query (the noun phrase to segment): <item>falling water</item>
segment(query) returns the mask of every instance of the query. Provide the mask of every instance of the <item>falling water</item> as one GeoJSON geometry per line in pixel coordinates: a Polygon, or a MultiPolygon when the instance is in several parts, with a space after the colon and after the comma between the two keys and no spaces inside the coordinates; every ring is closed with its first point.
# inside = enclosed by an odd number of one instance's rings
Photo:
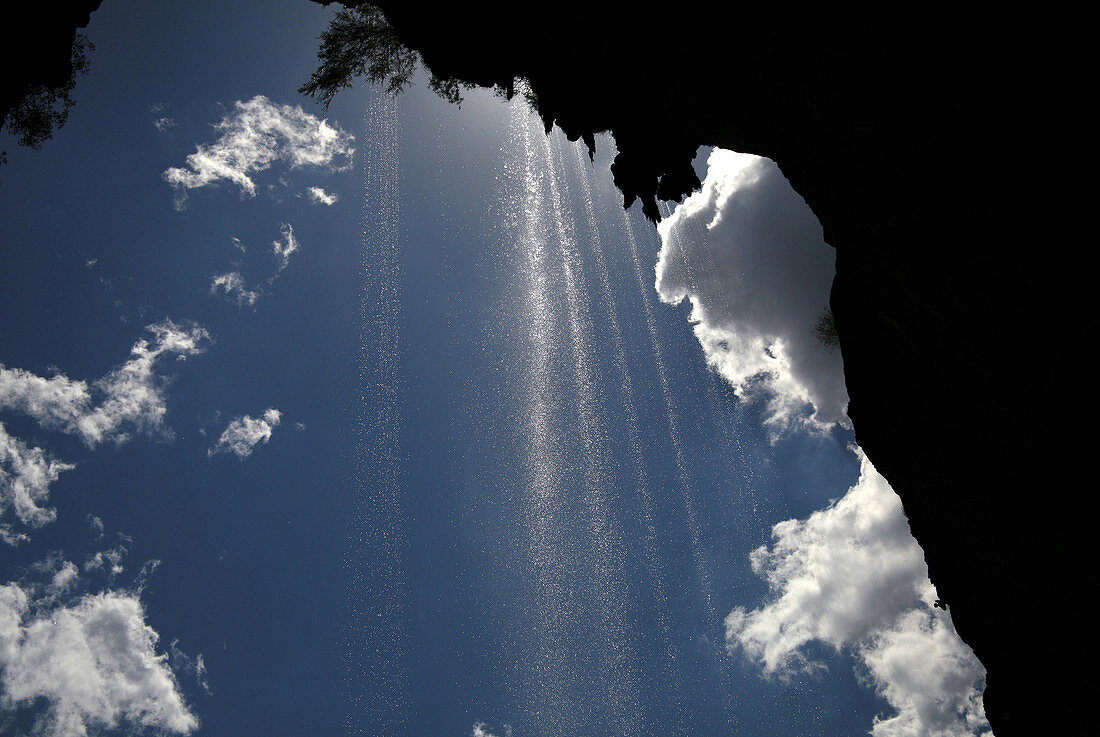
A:
{"type": "Polygon", "coordinates": [[[645,281],[636,237],[628,213],[624,209],[622,216],[638,287],[642,297],[653,356],[657,369],[664,401],[670,440],[674,452],[679,482],[700,591],[709,622],[717,622],[718,616],[713,603],[709,567],[701,547],[699,526],[693,489],[684,454],[675,408],[657,331],[650,293],[652,286],[645,281]]]}
{"type": "Polygon", "coordinates": [[[527,448],[525,494],[526,553],[533,592],[530,608],[537,632],[526,689],[533,710],[540,715],[540,728],[551,734],[571,734],[586,724],[599,723],[621,735],[640,733],[637,658],[627,625],[629,604],[622,579],[625,561],[622,533],[606,494],[612,486],[610,452],[593,354],[591,312],[572,221],[566,210],[565,184],[550,143],[524,106],[516,103],[511,112],[506,167],[507,189],[518,194],[505,209],[516,237],[522,274],[518,307],[526,333],[520,347],[524,373],[527,448]],[[593,647],[578,647],[577,635],[582,632],[593,647]]]}
{"type": "MultiPolygon", "coordinates": [[[[727,483],[731,493],[731,507],[740,514],[748,517],[744,524],[745,529],[759,527],[762,519],[761,504],[766,501],[767,495],[747,493],[758,486],[750,464],[746,463],[744,445],[739,433],[732,431],[737,425],[733,410],[728,403],[729,387],[715,371],[711,371],[706,386],[709,406],[714,410],[727,452],[723,454],[729,473],[726,478],[729,482],[738,477],[741,483],[727,483]]],[[[722,271],[718,267],[707,232],[695,218],[688,218],[688,235],[692,242],[702,246],[701,250],[706,260],[704,272],[718,281],[720,298],[726,314],[736,314],[725,281],[721,279],[722,271]]],[[[686,275],[691,292],[700,293],[703,286],[693,261],[687,258],[679,230],[673,229],[667,233],[669,251],[679,258],[681,271],[686,275]]],[[[667,203],[659,201],[658,206],[663,218],[668,219],[672,213],[667,203]]]]}
{"type": "Polygon", "coordinates": [[[365,117],[366,139],[372,142],[366,151],[363,221],[362,291],[360,301],[359,383],[355,481],[357,495],[353,537],[345,562],[351,576],[350,595],[351,621],[345,683],[352,704],[345,724],[351,733],[377,735],[405,734],[408,709],[407,677],[404,662],[408,647],[403,621],[406,597],[404,566],[407,544],[403,507],[403,489],[400,438],[402,423],[400,308],[401,264],[399,250],[400,215],[398,138],[399,122],[397,101],[394,95],[382,95],[369,105],[365,117]]]}
{"type": "MultiPolygon", "coordinates": [[[[653,589],[658,626],[667,642],[670,630],[667,618],[668,601],[663,582],[663,572],[658,561],[658,548],[653,498],[643,453],[633,383],[627,365],[623,338],[595,213],[590,170],[585,164],[581,145],[578,141],[572,146],[573,152],[574,175],[582,189],[582,199],[587,220],[589,242],[597,269],[603,308],[609,320],[613,341],[613,357],[619,377],[623,400],[623,409],[626,420],[628,446],[631,452],[635,473],[635,482],[645,536],[643,541],[647,567],[653,589]]],[[[561,139],[555,139],[559,147],[561,139]]]]}
{"type": "MultiPolygon", "coordinates": [[[[658,631],[663,639],[664,655],[661,669],[666,675],[677,714],[674,729],[683,729],[684,723],[681,693],[682,685],[676,661],[678,650],[670,635],[668,596],[664,582],[665,569],[660,563],[660,551],[654,511],[655,505],[642,444],[633,383],[627,364],[624,341],[596,216],[590,167],[586,163],[581,142],[575,142],[572,147],[574,177],[580,184],[586,220],[588,240],[599,281],[599,293],[611,330],[613,359],[620,383],[623,413],[626,421],[627,443],[633,463],[634,479],[642,529],[644,565],[651,585],[652,610],[658,631]]],[[[555,139],[560,148],[560,137],[555,139]]]]}
{"type": "Polygon", "coordinates": [[[552,732],[568,733],[575,730],[577,711],[568,699],[566,678],[570,668],[567,644],[569,621],[576,604],[569,581],[571,559],[576,555],[559,533],[566,501],[562,492],[565,477],[561,441],[554,424],[560,408],[555,389],[554,351],[559,339],[551,292],[548,247],[539,173],[532,163],[531,138],[525,134],[525,120],[521,110],[513,108],[509,125],[506,167],[507,192],[516,198],[506,210],[519,243],[521,264],[522,316],[521,362],[525,375],[526,396],[521,398],[526,419],[526,455],[523,505],[526,557],[534,589],[530,603],[531,616],[537,635],[527,662],[531,671],[521,674],[526,686],[522,695],[531,711],[541,715],[541,726],[552,732]]]}
{"type": "MultiPolygon", "coordinates": [[[[662,735],[689,734],[698,720],[687,705],[707,692],[710,703],[726,705],[708,716],[732,726],[729,676],[719,661],[721,645],[703,647],[720,629],[700,517],[700,490],[689,474],[680,413],[703,410],[733,444],[732,417],[719,387],[706,384],[707,398],[694,411],[677,407],[642,251],[630,215],[620,210],[622,221],[597,212],[593,175],[581,148],[545,134],[537,118],[518,100],[510,106],[500,188],[502,257],[511,265],[499,326],[516,382],[508,417],[489,413],[490,422],[512,425],[517,438],[514,481],[503,480],[499,509],[516,555],[518,629],[500,632],[502,651],[490,657],[508,673],[499,679],[514,705],[517,735],[645,735],[659,723],[662,735]],[[616,299],[640,300],[645,320],[626,325],[616,299]],[[646,393],[659,394],[657,415],[642,419],[646,393]],[[627,267],[619,273],[609,268],[609,253],[627,267]]],[[[361,335],[357,477],[359,504],[348,562],[353,608],[346,683],[352,698],[347,731],[362,734],[413,734],[424,653],[411,649],[407,627],[417,626],[408,591],[410,516],[401,446],[407,388],[401,384],[402,256],[399,251],[398,110],[394,98],[382,97],[368,110],[361,335]]]]}
{"type": "Polygon", "coordinates": [[[551,138],[528,125],[527,136],[536,135],[542,142],[543,164],[546,168],[550,195],[548,204],[556,215],[555,221],[572,342],[573,370],[578,418],[584,458],[584,502],[588,517],[591,550],[592,594],[598,603],[601,632],[600,642],[608,647],[599,655],[596,665],[598,681],[610,686],[608,705],[612,708],[617,731],[622,734],[635,734],[638,729],[638,667],[636,653],[626,623],[629,615],[624,574],[626,563],[621,524],[616,521],[607,494],[613,485],[607,423],[603,413],[599,387],[603,384],[595,377],[592,312],[583,275],[583,264],[569,207],[568,182],[561,160],[560,140],[552,147],[551,138]]]}

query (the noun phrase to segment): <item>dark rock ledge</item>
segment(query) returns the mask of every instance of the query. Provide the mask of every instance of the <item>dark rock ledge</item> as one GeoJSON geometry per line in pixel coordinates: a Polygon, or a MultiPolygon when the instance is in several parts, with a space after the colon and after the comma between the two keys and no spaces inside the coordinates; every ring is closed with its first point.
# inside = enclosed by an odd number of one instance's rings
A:
{"type": "MultiPolygon", "coordinates": [[[[654,219],[657,199],[678,199],[698,184],[690,163],[698,145],[712,145],[771,157],[814,210],[838,256],[832,299],[858,441],[903,500],[913,533],[923,546],[932,578],[961,635],[989,670],[985,706],[997,736],[1095,734],[1097,636],[1090,596],[1097,591],[1096,502],[1085,454],[1095,362],[1088,345],[1096,326],[1089,307],[1092,236],[1087,230],[1094,157],[1084,107],[1093,88],[1086,20],[1054,6],[972,7],[880,5],[871,10],[832,3],[680,1],[656,12],[641,4],[567,0],[535,6],[498,2],[432,4],[378,0],[401,43],[418,52],[437,79],[508,89],[515,78],[527,78],[546,125],[557,124],[574,140],[610,130],[620,151],[613,174],[628,203],[637,198],[654,219]]],[[[0,123],[29,90],[63,89],[74,74],[72,42],[101,0],[61,0],[48,4],[18,3],[5,10],[0,123]]]]}
{"type": "Polygon", "coordinates": [[[1094,733],[1096,634],[1087,597],[1097,590],[1093,495],[1083,479],[1073,479],[1068,419],[1088,395],[1088,366],[1067,337],[1094,323],[1066,297],[1084,284],[1073,266],[1074,229],[1087,213],[1074,170],[1085,157],[1079,111],[1084,66],[1077,20],[1031,7],[1017,15],[946,6],[839,7],[832,3],[682,1],[653,11],[640,4],[562,1],[525,9],[511,2],[432,4],[377,0],[404,45],[417,51],[436,78],[508,90],[514,78],[528,79],[542,117],[575,140],[610,130],[620,151],[612,172],[628,204],[637,198],[655,220],[657,199],[678,199],[699,185],[690,165],[698,146],[710,145],[772,157],[817,214],[838,257],[832,299],[858,442],[903,500],[913,533],[924,548],[932,578],[961,635],[989,670],[985,706],[997,736],[1094,733]]]}

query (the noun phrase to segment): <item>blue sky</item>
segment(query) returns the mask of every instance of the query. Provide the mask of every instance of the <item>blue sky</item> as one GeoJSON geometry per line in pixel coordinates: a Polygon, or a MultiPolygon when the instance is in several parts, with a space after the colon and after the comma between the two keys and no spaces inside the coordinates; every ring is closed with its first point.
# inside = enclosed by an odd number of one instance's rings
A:
{"type": "Polygon", "coordinates": [[[656,230],[634,209],[624,215],[608,171],[614,142],[601,138],[594,163],[556,132],[547,139],[520,103],[473,91],[460,108],[440,101],[421,82],[394,101],[362,87],[339,95],[326,115],[295,91],[315,67],[316,39],[333,12],[304,1],[278,4],[106,2],[86,32],[96,47],[69,121],[39,153],[6,146],[9,162],[0,173],[0,531],[0,709],[5,733],[267,735],[854,734],[977,734],[984,725],[973,699],[982,673],[939,611],[894,495],[852,446],[837,357],[815,343],[808,329],[825,305],[833,260],[812,216],[770,162],[703,151],[695,162],[707,186],[656,230]]]}

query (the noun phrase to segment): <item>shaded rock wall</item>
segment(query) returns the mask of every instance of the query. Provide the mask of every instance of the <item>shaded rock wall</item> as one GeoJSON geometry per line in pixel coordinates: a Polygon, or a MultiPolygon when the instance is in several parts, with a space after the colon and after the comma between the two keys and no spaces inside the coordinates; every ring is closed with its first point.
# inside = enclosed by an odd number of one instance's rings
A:
{"type": "MultiPolygon", "coordinates": [[[[526,10],[511,3],[427,4],[379,0],[392,24],[438,76],[506,88],[516,76],[530,80],[542,117],[576,139],[611,130],[620,151],[613,174],[628,203],[637,197],[653,218],[656,199],[680,198],[698,183],[690,164],[698,145],[712,145],[772,157],[817,214],[838,254],[833,299],[857,439],[900,496],[942,599],[949,604],[958,630],[989,670],[986,707],[998,737],[1028,734],[1094,734],[1090,712],[1099,690],[1091,664],[1098,651],[1088,595],[1097,589],[1094,496],[1090,480],[1070,473],[1085,470],[1081,445],[1072,441],[1069,419],[1091,419],[1086,402],[1095,359],[1086,349],[1095,321],[1083,305],[1090,293],[1087,220],[1092,153],[1086,141],[1086,22],[1064,11],[1021,6],[1015,13],[928,6],[890,6],[867,12],[825,3],[680,2],[656,14],[639,5],[567,0],[526,10]]],[[[100,0],[20,4],[4,10],[0,120],[29,87],[66,82],[73,38],[100,0]]]]}
{"type": "Polygon", "coordinates": [[[698,184],[690,162],[700,144],[770,156],[814,209],[838,255],[833,300],[857,440],[903,500],[913,533],[923,546],[932,577],[960,632],[989,670],[985,706],[998,737],[1045,732],[1093,734],[1089,712],[1098,690],[1090,662],[1097,645],[1084,599],[1097,585],[1091,538],[1095,507],[1080,481],[1070,483],[1066,418],[1074,400],[1065,392],[1082,364],[1064,340],[1083,318],[1062,295],[1074,282],[1064,254],[1084,199],[1069,184],[1082,136],[1065,83],[1085,68],[1075,56],[1073,20],[1030,12],[1016,16],[927,7],[862,12],[830,4],[681,2],[657,14],[636,5],[567,1],[539,6],[534,17],[505,2],[435,6],[378,0],[393,26],[437,76],[506,89],[514,77],[526,77],[537,96],[539,114],[575,139],[611,130],[620,151],[612,170],[627,203],[639,198],[650,217],[656,217],[655,199],[679,198],[698,184]]]}
{"type": "Polygon", "coordinates": [[[43,88],[50,89],[62,88],[73,76],[72,51],[77,29],[86,27],[92,14],[100,5],[103,0],[58,0],[50,3],[24,2],[10,3],[0,13],[0,110],[0,128],[7,122],[9,111],[30,93],[43,88]]]}

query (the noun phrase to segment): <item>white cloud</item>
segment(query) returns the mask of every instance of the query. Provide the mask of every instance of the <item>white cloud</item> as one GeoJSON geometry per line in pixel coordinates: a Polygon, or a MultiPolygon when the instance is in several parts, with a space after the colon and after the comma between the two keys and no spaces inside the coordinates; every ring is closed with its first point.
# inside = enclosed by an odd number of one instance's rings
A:
{"type": "Polygon", "coordinates": [[[72,561],[61,561],[54,571],[50,581],[45,588],[50,601],[60,598],[69,592],[78,577],[78,568],[72,561]]]}
{"type": "MultiPolygon", "coordinates": [[[[470,732],[471,737],[497,737],[489,731],[485,723],[478,722],[473,725],[471,733],[470,732]]],[[[504,730],[503,737],[511,737],[512,733],[512,729],[510,725],[504,725],[504,730]]]]}
{"type": "Polygon", "coordinates": [[[168,433],[163,422],[167,411],[164,390],[166,380],[153,371],[161,358],[173,355],[179,360],[202,353],[210,337],[205,329],[196,325],[179,325],[167,320],[147,327],[154,339],[139,339],[131,349],[131,358],[95,382],[91,387],[84,381],[74,381],[60,374],[46,379],[21,369],[9,369],[0,364],[0,410],[14,410],[34,417],[42,426],[81,436],[90,448],[108,440],[120,443],[130,439],[132,430],[152,435],[168,433]],[[98,397],[98,403],[93,402],[93,393],[98,397]]]}
{"type": "Polygon", "coordinates": [[[176,126],[175,120],[169,116],[163,115],[166,106],[162,102],[151,105],[150,112],[154,117],[153,124],[159,132],[164,133],[176,126]]]}
{"type": "Polygon", "coordinates": [[[73,381],[60,373],[47,379],[18,368],[9,369],[0,363],[0,410],[11,410],[32,416],[42,425],[53,428],[61,428],[74,433],[81,418],[91,411],[91,390],[85,381],[73,381]]]}
{"type": "Polygon", "coordinates": [[[792,189],[772,160],[716,149],[708,160],[708,173],[701,191],[692,195],[658,226],[663,241],[656,270],[656,288],[662,301],[675,304],[687,298],[693,307],[690,317],[709,364],[734,385],[739,397],[767,396],[769,424],[774,435],[795,427],[823,430],[845,419],[847,401],[840,356],[821,347],[812,330],[826,307],[834,272],[835,253],[823,240],[820,226],[806,204],[792,189]]]}
{"type": "Polygon", "coordinates": [[[184,701],[165,655],[155,651],[159,636],[145,621],[145,612],[138,593],[130,591],[108,591],[85,595],[71,602],[59,601],[77,575],[75,565],[65,562],[47,587],[47,596],[35,599],[35,587],[12,582],[0,586],[0,707],[6,710],[31,709],[36,714],[34,733],[51,737],[81,737],[107,729],[126,727],[187,734],[195,730],[199,723],[184,701]]]}
{"type": "Polygon", "coordinates": [[[918,608],[904,613],[889,626],[877,632],[870,642],[859,645],[858,655],[867,666],[877,692],[891,704],[897,714],[886,719],[876,718],[872,732],[875,737],[968,737],[975,734],[991,734],[985,715],[979,685],[984,678],[984,671],[969,648],[960,641],[947,614],[936,609],[918,608]]]}
{"type": "Polygon", "coordinates": [[[18,532],[13,529],[13,522],[8,519],[10,512],[18,523],[35,529],[56,519],[56,511],[47,505],[50,484],[57,480],[60,473],[75,468],[72,464],[63,463],[51,457],[38,447],[31,447],[8,433],[4,425],[0,422],[0,540],[12,545],[26,541],[28,537],[25,532],[18,532]]]}
{"type": "Polygon", "coordinates": [[[176,187],[182,198],[188,190],[227,180],[236,184],[244,195],[255,196],[256,186],[250,175],[267,169],[280,160],[291,168],[310,166],[341,170],[349,167],[354,150],[352,146],[353,136],[306,112],[300,106],[278,105],[261,94],[249,100],[236,102],[233,109],[215,127],[221,136],[213,143],[199,145],[194,153],[187,156],[186,167],[171,167],[163,173],[164,180],[176,187]]]}
{"type": "MultiPolygon", "coordinates": [[[[270,288],[289,264],[290,257],[300,249],[300,244],[295,235],[293,227],[288,223],[281,223],[280,228],[280,237],[271,242],[271,251],[278,259],[276,271],[267,277],[262,284],[253,289],[249,288],[240,272],[232,271],[212,276],[210,292],[215,295],[220,294],[230,301],[242,306],[254,307],[265,291],[265,287],[270,288]]],[[[245,248],[237,238],[232,239],[235,247],[244,252],[245,248]]]]}
{"type": "Polygon", "coordinates": [[[177,674],[183,673],[193,676],[198,686],[209,695],[213,694],[208,678],[208,674],[203,654],[192,657],[178,647],[178,640],[173,640],[169,646],[170,661],[173,669],[177,674]]]}
{"type": "Polygon", "coordinates": [[[110,580],[124,572],[122,561],[127,551],[126,547],[121,544],[114,548],[97,552],[87,557],[83,567],[86,572],[105,571],[110,580]]]}
{"type": "Polygon", "coordinates": [[[788,520],[773,527],[773,547],[762,546],[749,556],[754,571],[768,581],[771,601],[751,612],[737,606],[725,621],[728,646],[760,664],[766,674],[786,677],[822,667],[806,657],[802,647],[815,640],[852,653],[866,666],[874,688],[897,712],[891,719],[876,719],[872,731],[878,737],[960,737],[988,729],[980,702],[985,670],[953,630],[949,615],[932,606],[937,596],[928,576],[921,549],[911,535],[898,497],[861,453],[861,477],[842,499],[804,520],[788,520]]]}
{"type": "Polygon", "coordinates": [[[212,277],[210,294],[216,294],[220,292],[227,298],[241,306],[246,305],[253,307],[261,295],[258,291],[247,289],[242,276],[239,272],[229,272],[212,277]]]}
{"type": "Polygon", "coordinates": [[[320,187],[311,187],[308,189],[310,201],[316,204],[322,204],[328,206],[335,204],[339,198],[335,193],[329,193],[320,187]]]}
{"type": "Polygon", "coordinates": [[[281,237],[272,242],[272,252],[279,258],[280,262],[278,269],[280,272],[288,266],[290,256],[294,253],[299,250],[299,243],[296,239],[294,234],[293,227],[288,223],[282,223],[280,227],[281,237]]]}
{"type": "Polygon", "coordinates": [[[281,420],[281,414],[278,409],[268,408],[260,419],[245,415],[231,421],[223,432],[214,446],[208,452],[208,457],[221,453],[233,453],[242,461],[250,455],[257,444],[268,442],[272,434],[274,428],[278,426],[281,420]]]}

